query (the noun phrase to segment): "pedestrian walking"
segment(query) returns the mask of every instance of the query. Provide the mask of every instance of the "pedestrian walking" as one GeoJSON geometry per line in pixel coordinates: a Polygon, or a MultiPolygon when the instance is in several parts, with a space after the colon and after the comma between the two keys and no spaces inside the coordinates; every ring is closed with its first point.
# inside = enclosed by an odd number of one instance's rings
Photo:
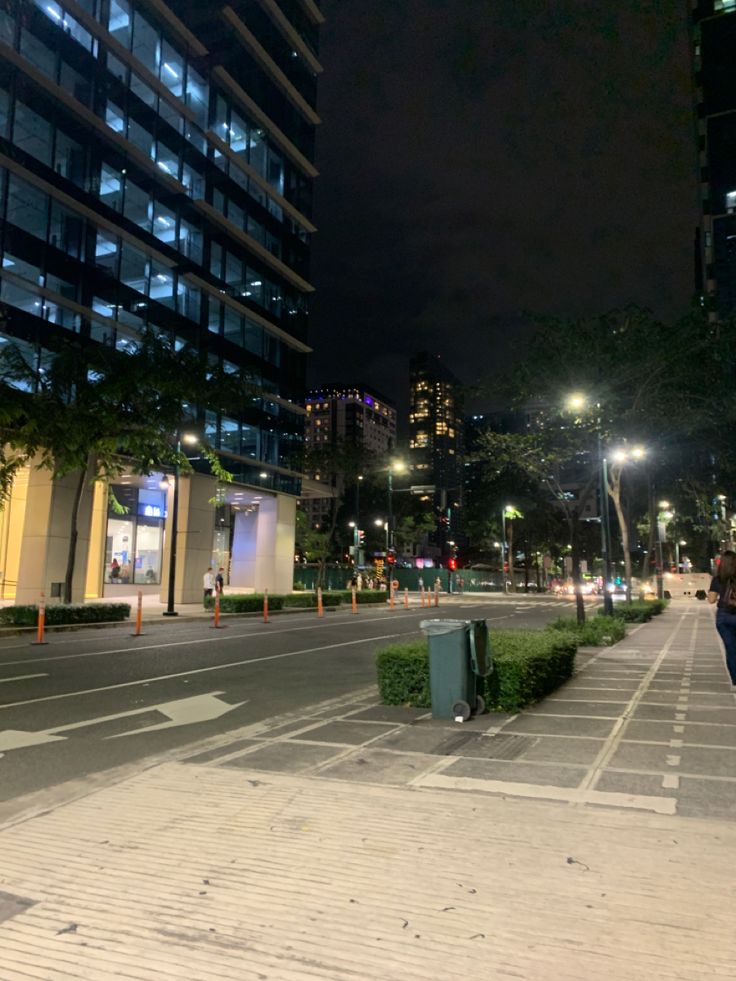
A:
{"type": "Polygon", "coordinates": [[[716,575],[712,579],[707,596],[708,602],[717,604],[716,619],[716,628],[724,646],[726,666],[730,677],[732,688],[736,692],[736,552],[728,550],[722,554],[716,575]]]}
{"type": "Polygon", "coordinates": [[[213,572],[213,568],[209,566],[203,577],[203,601],[206,608],[206,600],[213,595],[215,584],[215,578],[213,572]]]}
{"type": "Polygon", "coordinates": [[[219,567],[217,574],[215,577],[215,587],[217,591],[222,595],[224,586],[224,567],[219,567]]]}

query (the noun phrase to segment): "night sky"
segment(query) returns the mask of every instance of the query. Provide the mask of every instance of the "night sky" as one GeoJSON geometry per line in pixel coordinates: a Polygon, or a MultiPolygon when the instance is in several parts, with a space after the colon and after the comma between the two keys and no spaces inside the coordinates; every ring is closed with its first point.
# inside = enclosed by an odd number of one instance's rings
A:
{"type": "Polygon", "coordinates": [[[686,13],[684,0],[561,0],[541,5],[538,0],[324,0],[319,103],[318,163],[312,279],[318,290],[312,316],[310,383],[364,380],[405,406],[409,355],[418,348],[437,352],[467,385],[492,375],[522,355],[529,333],[528,314],[587,315],[635,301],[666,317],[685,311],[693,292],[693,234],[696,223],[695,155],[686,13]]]}

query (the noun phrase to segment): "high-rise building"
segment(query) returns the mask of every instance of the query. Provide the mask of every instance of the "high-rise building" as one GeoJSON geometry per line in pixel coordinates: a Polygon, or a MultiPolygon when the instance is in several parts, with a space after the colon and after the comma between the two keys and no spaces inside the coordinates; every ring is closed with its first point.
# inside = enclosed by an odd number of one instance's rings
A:
{"type": "MultiPolygon", "coordinates": [[[[232,585],[291,589],[295,510],[299,493],[308,305],[312,182],[317,173],[313,162],[319,27],[323,19],[316,0],[59,0],[0,0],[0,176],[2,344],[13,341],[42,361],[50,334],[126,348],[144,325],[183,343],[197,344],[205,357],[261,388],[248,407],[230,419],[199,405],[192,420],[236,478],[213,508],[213,478],[202,473],[181,479],[176,600],[201,596],[202,571],[210,564],[226,566],[232,585]]],[[[171,491],[161,490],[162,474],[140,478],[130,474],[113,489],[128,513],[116,513],[102,484],[82,507],[75,596],[115,595],[127,583],[166,595],[171,491]],[[110,575],[113,564],[127,574],[110,575]]],[[[0,520],[0,597],[33,600],[61,580],[68,543],[57,537],[69,499],[65,485],[32,468],[24,471],[0,520]]]]}
{"type": "MultiPolygon", "coordinates": [[[[369,453],[379,457],[384,456],[396,447],[397,412],[394,405],[374,389],[362,384],[350,386],[330,384],[311,390],[307,395],[305,401],[306,412],[305,443],[307,447],[333,446],[340,442],[362,447],[369,453]]],[[[314,484],[312,488],[312,498],[304,498],[301,503],[312,525],[318,525],[325,521],[329,513],[332,497],[314,497],[314,484]]]]}
{"type": "Polygon", "coordinates": [[[462,504],[462,491],[463,401],[459,381],[439,357],[423,352],[412,358],[410,364],[409,466],[413,485],[425,487],[427,495],[432,497],[438,522],[433,544],[442,553],[458,531],[459,510],[462,504]]]}
{"type": "Polygon", "coordinates": [[[736,59],[736,0],[694,0],[692,10],[694,67],[696,98],[702,218],[696,246],[696,281],[714,314],[726,317],[736,312],[736,59]]]}

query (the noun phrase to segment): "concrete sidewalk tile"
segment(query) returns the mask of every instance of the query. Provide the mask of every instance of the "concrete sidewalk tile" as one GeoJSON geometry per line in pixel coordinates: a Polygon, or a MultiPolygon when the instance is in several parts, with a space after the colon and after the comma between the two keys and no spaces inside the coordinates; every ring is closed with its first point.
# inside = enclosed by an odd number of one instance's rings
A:
{"type": "Polygon", "coordinates": [[[0,926],[0,946],[29,977],[92,977],[243,979],[266,975],[285,981],[345,978],[429,981],[450,973],[478,980],[507,975],[535,979],[617,979],[727,977],[736,949],[729,927],[730,864],[736,844],[731,826],[718,827],[718,842],[703,852],[701,823],[691,828],[680,819],[626,814],[488,796],[421,791],[280,776],[254,787],[231,770],[169,765],[3,833],[4,874],[11,884],[22,879],[38,905],[0,926]],[[37,862],[39,846],[48,855],[41,869],[37,862]],[[74,923],[74,933],[56,933],[74,923]]]}

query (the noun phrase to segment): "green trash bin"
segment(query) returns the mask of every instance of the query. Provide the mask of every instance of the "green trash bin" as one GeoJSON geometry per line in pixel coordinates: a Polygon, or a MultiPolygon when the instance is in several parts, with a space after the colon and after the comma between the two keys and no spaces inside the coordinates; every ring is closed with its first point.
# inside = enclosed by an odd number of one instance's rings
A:
{"type": "Polygon", "coordinates": [[[492,670],[492,660],[486,620],[431,619],[420,622],[420,627],[428,638],[431,704],[433,717],[467,721],[472,714],[482,714],[485,710],[485,702],[479,691],[478,679],[485,678],[492,670]]]}

